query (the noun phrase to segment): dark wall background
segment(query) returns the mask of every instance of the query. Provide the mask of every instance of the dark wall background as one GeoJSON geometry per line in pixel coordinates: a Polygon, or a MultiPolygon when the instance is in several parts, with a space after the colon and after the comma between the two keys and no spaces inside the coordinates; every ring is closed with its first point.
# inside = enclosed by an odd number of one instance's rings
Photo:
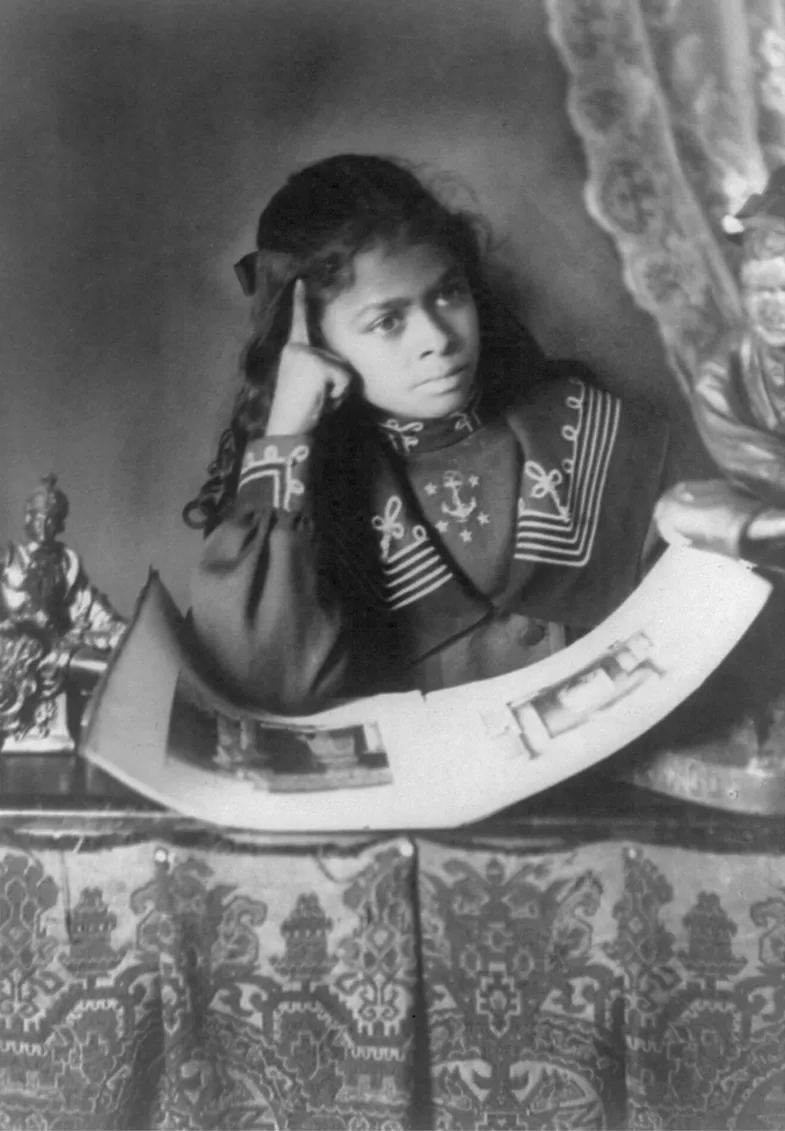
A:
{"type": "Polygon", "coordinates": [[[564,110],[566,81],[548,37],[540,0],[174,0],[0,0],[0,272],[2,399],[0,430],[0,536],[18,537],[24,499],[41,473],[56,470],[73,504],[66,538],[81,553],[92,576],[126,613],[153,563],[183,605],[187,602],[187,576],[201,541],[180,523],[180,508],[196,492],[233,395],[247,312],[231,266],[251,245],[258,210],[292,167],[339,150],[377,151],[424,163],[469,184],[501,239],[500,257],[515,272],[517,308],[548,353],[575,356],[591,363],[608,388],[642,396],[673,411],[675,430],[673,477],[706,466],[651,321],[626,297],[612,244],[587,216],[582,204],[583,157],[564,110]]]}

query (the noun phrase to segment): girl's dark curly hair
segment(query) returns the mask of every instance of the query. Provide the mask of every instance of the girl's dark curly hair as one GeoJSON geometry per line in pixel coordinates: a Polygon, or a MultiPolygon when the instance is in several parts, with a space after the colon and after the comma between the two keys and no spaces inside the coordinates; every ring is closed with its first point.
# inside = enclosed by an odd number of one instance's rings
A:
{"type": "MultiPolygon", "coordinates": [[[[243,450],[249,436],[262,430],[269,414],[278,359],[289,333],[294,282],[303,278],[313,332],[318,334],[318,324],[325,302],[352,283],[354,256],[378,242],[408,245],[427,242],[443,248],[460,262],[480,310],[481,327],[495,336],[495,354],[504,349],[505,335],[520,346],[522,330],[497,304],[490,303],[482,268],[487,237],[481,222],[469,213],[450,210],[404,166],[379,156],[349,154],[330,157],[295,173],[267,204],[259,219],[255,251],[237,265],[246,292],[253,294],[252,335],[242,355],[243,384],[235,403],[230,425],[221,435],[217,455],[208,468],[208,478],[196,499],[187,504],[182,515],[189,526],[210,530],[221,521],[235,494],[243,450]]],[[[526,339],[529,354],[537,352],[530,339],[526,339]]]]}

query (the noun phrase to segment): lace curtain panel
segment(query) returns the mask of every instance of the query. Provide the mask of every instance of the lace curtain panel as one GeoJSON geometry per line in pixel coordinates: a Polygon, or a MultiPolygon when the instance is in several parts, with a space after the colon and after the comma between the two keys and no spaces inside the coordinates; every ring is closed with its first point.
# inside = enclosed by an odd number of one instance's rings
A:
{"type": "Polygon", "coordinates": [[[625,283],[637,303],[657,320],[672,369],[687,393],[698,356],[742,315],[735,271],[736,247],[726,238],[722,220],[736,212],[751,193],[760,191],[774,168],[785,163],[785,0],[545,0],[551,34],[569,76],[568,112],[585,149],[588,171],[585,198],[590,215],[613,237],[620,256],[625,283]]]}

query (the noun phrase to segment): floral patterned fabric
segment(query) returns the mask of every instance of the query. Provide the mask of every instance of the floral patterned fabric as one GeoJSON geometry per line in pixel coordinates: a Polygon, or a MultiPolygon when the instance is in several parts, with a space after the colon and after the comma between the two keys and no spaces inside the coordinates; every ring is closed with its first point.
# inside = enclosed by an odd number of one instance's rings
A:
{"type": "Polygon", "coordinates": [[[185,850],[156,841],[94,852],[4,848],[0,861],[0,1128],[202,1127],[207,1128],[395,1128],[409,1125],[415,965],[412,888],[413,864],[409,842],[390,840],[348,854],[185,850]]]}
{"type": "Polygon", "coordinates": [[[785,860],[755,856],[720,856],[669,848],[599,844],[565,852],[530,855],[523,844],[502,844],[491,850],[445,848],[426,844],[420,848],[424,973],[429,1012],[435,1125],[444,1128],[772,1128],[785,1126],[785,860]]]}
{"type": "Polygon", "coordinates": [[[656,318],[674,371],[687,392],[698,357],[723,331],[741,319],[733,246],[724,236],[722,218],[737,211],[749,195],[763,187],[772,169],[785,162],[785,6],[781,0],[722,0],[716,3],[691,3],[686,0],[545,0],[551,35],[569,74],[568,112],[586,151],[589,174],[585,195],[590,214],[614,239],[619,250],[625,282],[637,303],[656,318]]]}
{"type": "Polygon", "coordinates": [[[775,1128],[785,1125],[785,858],[771,851],[700,852],[667,844],[588,839],[543,846],[542,838],[434,838],[278,842],[248,837],[237,843],[146,821],[124,821],[116,833],[91,831],[88,820],[79,836],[7,829],[0,841],[0,1128],[570,1128],[775,1128]]]}

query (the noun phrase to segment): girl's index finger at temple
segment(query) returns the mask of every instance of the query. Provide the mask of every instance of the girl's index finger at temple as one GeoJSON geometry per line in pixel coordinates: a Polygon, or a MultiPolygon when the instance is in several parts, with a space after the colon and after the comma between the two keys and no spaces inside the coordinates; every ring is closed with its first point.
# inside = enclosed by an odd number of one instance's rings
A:
{"type": "Polygon", "coordinates": [[[310,344],[307,316],[305,284],[303,280],[298,278],[295,283],[293,296],[292,317],[288,342],[304,344],[310,344]]]}

